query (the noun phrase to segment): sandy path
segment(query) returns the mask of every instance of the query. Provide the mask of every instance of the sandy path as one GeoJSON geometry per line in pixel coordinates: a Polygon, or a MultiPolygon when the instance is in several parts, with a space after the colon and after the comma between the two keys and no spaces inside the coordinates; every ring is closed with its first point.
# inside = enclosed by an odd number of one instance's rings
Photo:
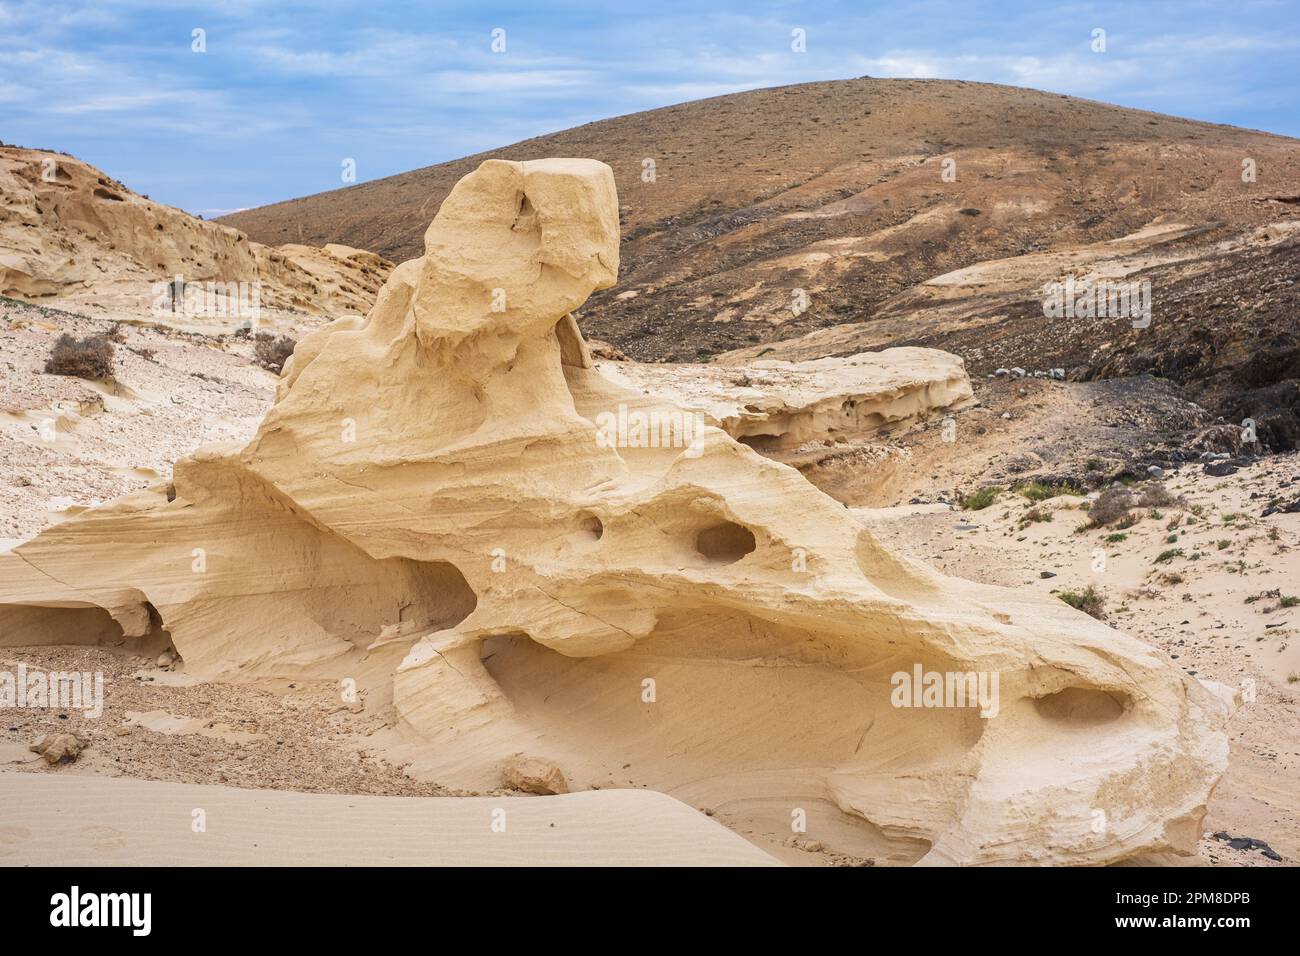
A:
{"type": "Polygon", "coordinates": [[[0,772],[0,865],[152,865],[175,866],[230,865],[489,865],[724,866],[779,865],[774,858],[681,802],[649,790],[590,791],[555,797],[415,798],[292,793],[76,775],[38,775],[0,772]],[[194,810],[206,813],[206,832],[193,832],[194,810]],[[493,820],[504,811],[505,832],[493,832],[493,820]]]}

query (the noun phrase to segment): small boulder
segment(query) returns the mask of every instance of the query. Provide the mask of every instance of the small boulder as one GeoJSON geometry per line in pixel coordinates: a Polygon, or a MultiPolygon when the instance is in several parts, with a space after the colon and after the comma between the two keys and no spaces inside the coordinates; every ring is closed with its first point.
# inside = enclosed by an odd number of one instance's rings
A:
{"type": "Polygon", "coordinates": [[[62,732],[48,734],[38,742],[30,745],[29,750],[39,755],[49,764],[53,765],[65,762],[70,763],[75,761],[83,749],[89,744],[87,740],[71,733],[62,732]]]}
{"type": "Polygon", "coordinates": [[[1214,477],[1222,477],[1234,474],[1238,471],[1238,467],[1226,461],[1213,461],[1204,465],[1203,470],[1205,474],[1214,477]]]}
{"type": "Polygon", "coordinates": [[[502,780],[505,788],[541,795],[553,795],[569,793],[569,785],[561,769],[553,763],[540,758],[522,755],[517,755],[507,762],[503,769],[502,780]]]}

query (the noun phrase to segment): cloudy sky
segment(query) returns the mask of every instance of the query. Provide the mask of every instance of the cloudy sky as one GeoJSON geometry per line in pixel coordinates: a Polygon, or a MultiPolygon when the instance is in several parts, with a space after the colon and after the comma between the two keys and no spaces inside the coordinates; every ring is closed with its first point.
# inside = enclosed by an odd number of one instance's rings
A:
{"type": "Polygon", "coordinates": [[[855,76],[960,78],[1026,86],[1300,137],[1300,2],[1289,0],[1069,3],[1036,0],[887,2],[642,2],[399,3],[382,0],[225,0],[203,3],[126,0],[0,0],[0,140],[75,154],[151,197],[206,216],[338,187],[343,159],[353,158],[361,182],[606,117],[750,88],[855,76]],[[806,53],[791,50],[796,27],[806,34],[806,53]],[[1106,52],[1092,51],[1096,29],[1105,30],[1106,52]],[[504,52],[492,51],[494,29],[504,31],[504,52]],[[202,30],[206,52],[195,52],[194,30],[202,30]]]}

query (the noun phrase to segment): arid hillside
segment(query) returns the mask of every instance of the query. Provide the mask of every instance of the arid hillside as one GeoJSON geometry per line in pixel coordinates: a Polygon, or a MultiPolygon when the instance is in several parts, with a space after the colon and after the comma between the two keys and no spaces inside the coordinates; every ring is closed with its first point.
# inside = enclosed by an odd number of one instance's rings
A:
{"type": "MultiPolygon", "coordinates": [[[[980,263],[1075,249],[1136,234],[1152,224],[1166,224],[1148,244],[1198,257],[1204,247],[1295,214],[1300,191],[1300,143],[1287,138],[1019,88],[956,81],[860,79],[745,92],[606,120],[389,178],[235,214],[223,220],[265,243],[345,243],[400,261],[420,254],[422,233],[450,187],[487,157],[522,159],[561,155],[602,159],[616,171],[623,239],[619,285],[588,302],[580,319],[584,330],[642,360],[692,360],[848,323],[870,322],[895,297],[924,281],[980,263]],[[1245,161],[1253,164],[1254,182],[1242,181],[1245,161]]],[[[882,345],[906,340],[906,328],[890,330],[882,345]]]]}
{"type": "Polygon", "coordinates": [[[68,154],[0,144],[0,296],[130,322],[147,315],[169,323],[208,323],[217,314],[230,319],[244,300],[246,312],[259,312],[256,324],[268,324],[273,316],[334,316],[367,311],[393,264],[370,252],[334,244],[319,248],[293,243],[272,247],[253,241],[236,229],[198,218],[134,192],[104,172],[68,154]],[[178,310],[161,308],[159,288],[178,279],[192,292],[212,290],[212,303],[201,303],[193,296],[178,310]]]}

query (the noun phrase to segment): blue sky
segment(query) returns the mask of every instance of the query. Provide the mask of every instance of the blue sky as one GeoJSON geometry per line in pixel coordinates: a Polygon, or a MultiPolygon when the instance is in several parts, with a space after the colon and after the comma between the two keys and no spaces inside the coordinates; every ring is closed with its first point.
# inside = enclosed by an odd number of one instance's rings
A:
{"type": "Polygon", "coordinates": [[[1300,0],[1066,3],[1041,0],[818,3],[670,2],[395,3],[384,0],[301,0],[145,3],[137,0],[0,0],[0,140],[70,152],[151,197],[205,216],[339,187],[342,159],[355,158],[358,182],[378,178],[598,119],[755,87],[860,76],[939,77],[1009,83],[1300,137],[1300,0]],[[806,53],[791,51],[791,30],[806,30],[806,53]],[[492,30],[505,30],[505,53],[491,52],[492,30]],[[192,30],[206,32],[206,53],[192,52],[192,30]],[[1106,30],[1106,52],[1090,49],[1095,28],[1106,30]]]}

